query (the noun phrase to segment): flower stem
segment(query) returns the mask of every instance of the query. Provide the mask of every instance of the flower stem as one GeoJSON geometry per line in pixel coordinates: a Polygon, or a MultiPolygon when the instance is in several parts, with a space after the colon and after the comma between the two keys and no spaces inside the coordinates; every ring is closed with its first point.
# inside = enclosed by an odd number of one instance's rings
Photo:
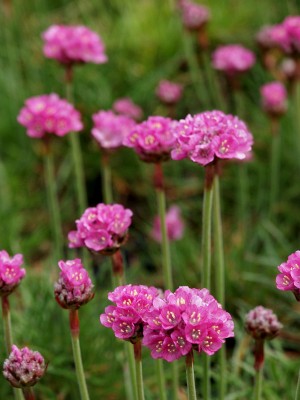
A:
{"type": "Polygon", "coordinates": [[[254,351],[254,359],[255,357],[254,367],[256,372],[255,379],[254,400],[261,400],[262,387],[263,379],[263,375],[264,353],[264,339],[257,339],[255,340],[254,351]]]}
{"type": "Polygon", "coordinates": [[[125,347],[125,351],[129,367],[129,374],[131,387],[131,391],[133,395],[133,400],[137,400],[138,398],[136,382],[136,375],[135,364],[134,351],[133,347],[131,343],[127,341],[124,342],[125,347]]]}
{"type": "Polygon", "coordinates": [[[55,177],[54,168],[53,155],[51,149],[48,150],[45,156],[45,170],[48,193],[50,212],[51,213],[50,217],[52,224],[52,229],[54,237],[55,247],[55,257],[56,261],[62,257],[63,249],[63,240],[62,225],[57,194],[57,187],[55,177]]]}
{"type": "Polygon", "coordinates": [[[121,286],[125,284],[125,280],[123,262],[123,258],[120,250],[118,250],[111,256],[112,264],[112,269],[113,283],[114,287],[119,286],[121,286]]]}
{"type": "Polygon", "coordinates": [[[21,389],[23,390],[22,391],[24,395],[25,399],[26,400],[35,400],[35,394],[34,396],[33,388],[31,387],[25,387],[21,389]]]}
{"type": "MultiPolygon", "coordinates": [[[[79,136],[77,132],[73,132],[68,135],[69,137],[71,148],[73,162],[75,175],[77,196],[78,200],[80,215],[87,207],[87,197],[85,185],[85,179],[84,175],[82,155],[79,136]]],[[[66,85],[66,94],[67,100],[71,103],[73,102],[72,87],[72,66],[68,66],[66,72],[66,77],[65,81],[66,85]]]]}
{"type": "Polygon", "coordinates": [[[102,163],[102,170],[103,174],[102,179],[102,190],[104,201],[104,203],[109,204],[113,203],[112,187],[111,170],[109,162],[109,158],[108,154],[103,154],[102,163]]]}
{"type": "Polygon", "coordinates": [[[186,356],[186,374],[187,382],[188,396],[188,400],[195,400],[197,399],[196,392],[193,363],[193,350],[191,350],[186,356]]]}
{"type": "Polygon", "coordinates": [[[79,321],[78,310],[70,309],[69,319],[70,321],[70,325],[72,344],[73,354],[76,371],[77,379],[79,387],[81,398],[83,400],[89,400],[89,396],[86,384],[83,367],[80,347],[79,336],[79,321]]]}
{"type": "Polygon", "coordinates": [[[144,395],[143,381],[142,370],[141,348],[141,342],[139,339],[134,345],[135,368],[136,370],[136,384],[137,396],[137,400],[145,400],[144,395]]]}
{"type": "Polygon", "coordinates": [[[157,359],[156,362],[156,366],[157,366],[156,370],[157,374],[157,378],[159,387],[159,400],[167,400],[166,392],[165,387],[165,380],[163,364],[163,360],[161,359],[157,359]]]}
{"type": "Polygon", "coordinates": [[[263,377],[263,368],[258,368],[260,369],[256,370],[255,381],[254,399],[255,400],[261,400],[262,387],[263,377]]]}
{"type": "Polygon", "coordinates": [[[295,400],[300,400],[300,368],[299,370],[297,383],[295,396],[295,400]]]}

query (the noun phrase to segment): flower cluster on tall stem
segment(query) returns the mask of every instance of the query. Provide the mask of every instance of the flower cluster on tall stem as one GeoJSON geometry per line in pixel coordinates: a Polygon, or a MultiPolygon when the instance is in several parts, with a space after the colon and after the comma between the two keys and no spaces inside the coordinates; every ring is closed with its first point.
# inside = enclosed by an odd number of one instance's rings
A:
{"type": "Polygon", "coordinates": [[[297,251],[289,255],[287,261],[282,263],[278,267],[279,273],[276,278],[276,285],[279,290],[288,291],[292,291],[297,301],[300,301],[300,250],[297,251]]]}

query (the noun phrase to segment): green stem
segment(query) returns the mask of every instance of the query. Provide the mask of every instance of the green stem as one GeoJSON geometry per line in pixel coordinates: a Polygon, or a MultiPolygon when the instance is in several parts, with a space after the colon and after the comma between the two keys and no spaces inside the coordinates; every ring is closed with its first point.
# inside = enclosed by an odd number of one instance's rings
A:
{"type": "Polygon", "coordinates": [[[142,370],[141,348],[141,340],[138,340],[134,345],[135,368],[136,372],[136,382],[137,400],[145,400],[144,395],[143,381],[142,370]]]}
{"type": "Polygon", "coordinates": [[[165,378],[163,364],[163,360],[161,359],[157,359],[156,362],[156,366],[157,366],[156,370],[157,374],[157,378],[159,387],[159,399],[162,400],[167,400],[166,390],[165,385],[165,378]]]}
{"type": "Polygon", "coordinates": [[[103,192],[104,202],[107,204],[111,204],[113,201],[112,188],[111,169],[108,160],[104,159],[102,165],[103,177],[102,181],[103,185],[102,192],[103,192]]]}
{"type": "Polygon", "coordinates": [[[263,368],[258,368],[260,369],[256,370],[255,381],[254,398],[254,400],[261,400],[262,387],[263,379],[263,368]]]}
{"type": "Polygon", "coordinates": [[[111,256],[112,266],[112,271],[113,283],[114,287],[121,286],[125,284],[124,268],[123,263],[123,259],[122,254],[120,250],[118,250],[111,256]]]}
{"type": "MultiPolygon", "coordinates": [[[[81,215],[87,207],[87,197],[85,185],[85,181],[83,165],[82,154],[80,144],[80,140],[78,132],[73,132],[68,135],[69,137],[71,148],[73,162],[75,175],[76,187],[77,195],[79,206],[79,211],[81,215]]],[[[72,87],[72,67],[71,66],[67,69],[66,77],[67,75],[66,82],[66,94],[67,100],[71,103],[73,102],[72,87]]]]}
{"type": "Polygon", "coordinates": [[[73,354],[76,372],[81,398],[83,400],[89,400],[89,396],[86,384],[83,367],[80,347],[79,334],[79,323],[78,310],[70,309],[70,315],[69,313],[70,321],[70,325],[72,344],[73,354]]]}
{"type": "Polygon", "coordinates": [[[299,370],[297,383],[295,396],[295,400],[300,400],[300,370],[299,370]]]}
{"type": "Polygon", "coordinates": [[[277,200],[279,189],[279,177],[280,155],[280,136],[278,131],[279,129],[279,125],[278,120],[271,120],[272,145],[271,152],[271,170],[270,193],[270,198],[269,213],[271,214],[275,204],[277,200]]]}
{"type": "Polygon", "coordinates": [[[194,374],[193,359],[193,350],[191,350],[186,356],[186,374],[187,382],[188,396],[188,400],[197,400],[195,382],[194,374]]]}
{"type": "Polygon", "coordinates": [[[22,389],[23,395],[24,393],[25,400],[35,400],[35,396],[33,390],[33,388],[31,387],[25,387],[22,389]]]}
{"type": "MultiPolygon", "coordinates": [[[[129,375],[131,387],[131,391],[133,395],[133,400],[137,400],[138,398],[136,383],[136,377],[135,362],[133,345],[130,342],[126,341],[124,342],[125,346],[125,351],[129,367],[129,375]]],[[[127,400],[131,400],[131,397],[130,399],[127,400]]]]}
{"type": "Polygon", "coordinates": [[[57,195],[57,187],[55,177],[53,155],[50,148],[45,157],[45,164],[46,180],[48,192],[50,211],[51,215],[50,216],[52,224],[52,229],[54,237],[55,245],[55,255],[56,261],[62,257],[63,251],[63,237],[61,217],[59,207],[59,203],[57,195]]]}

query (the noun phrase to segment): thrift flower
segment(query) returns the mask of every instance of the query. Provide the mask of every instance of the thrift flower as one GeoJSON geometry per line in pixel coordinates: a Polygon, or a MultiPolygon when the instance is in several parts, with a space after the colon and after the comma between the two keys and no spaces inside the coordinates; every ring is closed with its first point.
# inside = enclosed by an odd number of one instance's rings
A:
{"type": "Polygon", "coordinates": [[[166,80],[161,80],[158,85],[156,89],[156,94],[160,101],[163,103],[173,105],[171,104],[176,104],[180,99],[182,95],[183,87],[181,84],[179,84],[166,80]]]}
{"type": "Polygon", "coordinates": [[[141,108],[137,105],[129,98],[124,97],[126,98],[121,98],[115,101],[113,105],[113,109],[116,113],[127,116],[135,120],[139,120],[143,117],[143,112],[141,108]]]}
{"type": "Polygon", "coordinates": [[[100,323],[106,327],[111,328],[114,332],[115,336],[120,339],[128,340],[134,343],[139,340],[143,335],[143,330],[145,325],[144,318],[145,314],[151,309],[153,300],[158,296],[158,290],[153,287],[149,287],[142,285],[131,285],[120,286],[108,294],[108,299],[116,304],[105,308],[105,313],[100,315],[100,323]]]}
{"type": "Polygon", "coordinates": [[[60,63],[68,65],[76,63],[85,63],[89,62],[97,64],[101,64],[107,62],[107,58],[104,45],[99,35],[84,26],[52,25],[42,34],[44,41],[44,46],[43,50],[46,57],[55,59],[60,63]]]}
{"type": "MultiPolygon", "coordinates": [[[[181,216],[181,212],[180,208],[176,206],[171,206],[166,215],[166,220],[167,234],[170,241],[182,239],[184,228],[184,223],[181,216]]],[[[156,242],[161,242],[162,240],[161,227],[159,215],[155,217],[151,235],[156,242]]]]}
{"type": "Polygon", "coordinates": [[[161,358],[171,362],[189,353],[191,349],[211,355],[220,349],[226,338],[234,336],[233,329],[234,325],[231,317],[212,296],[207,289],[194,289],[184,286],[177,289],[174,293],[166,290],[164,298],[155,297],[152,308],[144,316],[144,321],[148,324],[144,329],[143,344],[151,350],[151,356],[154,358],[161,358]]]}
{"type": "Polygon", "coordinates": [[[179,5],[180,7],[182,22],[185,28],[189,30],[198,30],[204,26],[211,18],[210,11],[207,7],[187,0],[181,0],[179,5]]]}
{"type": "Polygon", "coordinates": [[[5,378],[9,381],[12,386],[18,388],[22,388],[35,385],[41,378],[44,374],[46,370],[47,366],[45,363],[44,359],[40,353],[36,351],[33,351],[26,347],[20,349],[15,345],[13,345],[9,358],[4,361],[3,370],[3,374],[5,378]]]}
{"type": "Polygon", "coordinates": [[[212,58],[213,67],[218,70],[225,72],[227,75],[232,76],[246,71],[250,69],[254,65],[255,61],[255,56],[253,52],[247,49],[240,45],[234,44],[230,45],[226,45],[218,47],[213,53],[212,58]]]}
{"type": "Polygon", "coordinates": [[[60,306],[66,309],[77,309],[91,300],[94,296],[93,289],[93,285],[87,271],[83,266],[80,259],[73,259],[75,260],[59,261],[58,264],[61,271],[58,280],[54,286],[54,290],[55,298],[60,306]]]}
{"type": "Polygon", "coordinates": [[[20,282],[25,276],[26,272],[24,268],[20,268],[23,263],[23,254],[17,254],[10,258],[8,254],[4,249],[0,253],[0,296],[7,296],[18,286],[20,282]]]}
{"type": "Polygon", "coordinates": [[[276,285],[279,290],[288,291],[292,291],[294,294],[297,301],[300,301],[300,251],[298,250],[287,257],[287,261],[283,263],[278,266],[278,270],[280,271],[276,278],[276,285]]]}
{"type": "Polygon", "coordinates": [[[49,134],[60,136],[63,136],[71,132],[82,130],[83,127],[80,114],[72,105],[65,100],[60,98],[55,94],[51,94],[49,95],[43,95],[30,98],[25,101],[25,105],[21,110],[17,118],[18,122],[27,128],[27,135],[34,138],[42,138],[49,134]]]}
{"type": "Polygon", "coordinates": [[[187,157],[199,164],[206,165],[212,162],[217,158],[224,159],[237,159],[241,160],[247,158],[251,150],[253,142],[253,138],[246,125],[243,121],[234,116],[225,114],[220,111],[207,111],[193,116],[189,115],[172,126],[177,141],[172,151],[171,155],[174,160],[179,160],[187,157]]]}
{"type": "Polygon", "coordinates": [[[266,84],[262,86],[260,90],[262,98],[262,106],[265,111],[269,114],[275,116],[279,116],[285,113],[287,108],[287,92],[285,86],[280,82],[272,82],[266,84]]]}
{"type": "Polygon", "coordinates": [[[173,147],[175,140],[171,127],[172,127],[173,121],[169,118],[158,116],[151,116],[145,121],[136,125],[124,139],[123,143],[125,146],[133,148],[143,161],[156,163],[162,161],[168,160],[170,157],[170,153],[173,147]]]}
{"type": "Polygon", "coordinates": [[[115,149],[121,146],[124,138],[136,124],[134,120],[129,117],[122,115],[117,115],[111,111],[100,111],[92,116],[94,124],[92,131],[92,135],[96,140],[102,148],[109,149],[115,149]]]}
{"type": "Polygon", "coordinates": [[[248,333],[255,339],[272,339],[277,336],[279,332],[283,325],[278,321],[277,316],[276,316],[271,309],[264,308],[263,306],[258,306],[250,311],[246,316],[245,323],[245,327],[248,333]]]}
{"type": "Polygon", "coordinates": [[[77,231],[71,231],[68,236],[70,248],[82,247],[86,247],[90,250],[96,252],[106,255],[110,255],[116,252],[127,239],[127,233],[128,229],[131,224],[131,218],[133,214],[130,209],[125,209],[122,205],[116,204],[106,205],[101,203],[94,207],[87,208],[80,219],[76,220],[77,231]]]}
{"type": "Polygon", "coordinates": [[[273,26],[269,25],[265,26],[263,26],[257,34],[256,36],[256,40],[259,45],[265,50],[273,48],[276,46],[272,37],[273,26]]]}

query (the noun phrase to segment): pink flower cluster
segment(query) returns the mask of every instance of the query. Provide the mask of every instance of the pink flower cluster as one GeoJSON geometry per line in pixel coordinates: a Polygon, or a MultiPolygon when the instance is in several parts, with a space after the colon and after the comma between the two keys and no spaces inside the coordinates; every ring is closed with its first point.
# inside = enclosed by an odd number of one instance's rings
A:
{"type": "Polygon", "coordinates": [[[292,291],[296,297],[297,301],[300,301],[300,250],[297,251],[288,256],[287,261],[279,265],[278,268],[280,274],[277,275],[276,280],[276,285],[279,290],[288,291],[292,291]]]}
{"type": "Polygon", "coordinates": [[[179,3],[183,25],[190,30],[197,30],[199,29],[210,20],[210,12],[208,8],[202,5],[192,2],[188,0],[181,0],[179,3]]]}
{"type": "Polygon", "coordinates": [[[234,325],[230,314],[223,310],[221,306],[209,292],[207,289],[193,289],[184,286],[179,288],[173,293],[166,291],[163,299],[158,297],[154,300],[152,309],[146,314],[145,319],[147,325],[144,329],[144,333],[143,344],[151,350],[151,354],[153,358],[162,358],[169,362],[171,362],[189,353],[191,349],[211,355],[220,349],[226,338],[234,336],[233,330],[234,325]]]}
{"type": "MultiPolygon", "coordinates": [[[[182,238],[184,229],[184,223],[181,216],[181,211],[179,207],[175,206],[171,206],[166,214],[166,218],[167,234],[170,241],[178,240],[182,238]]],[[[151,235],[156,242],[161,242],[162,238],[160,218],[157,215],[154,220],[153,227],[151,235]]]]}
{"type": "Polygon", "coordinates": [[[248,333],[255,339],[266,339],[270,340],[277,336],[279,332],[282,327],[282,325],[278,320],[277,316],[273,312],[273,311],[262,306],[258,306],[253,309],[246,315],[245,322],[245,327],[248,333]]]}
{"type": "Polygon", "coordinates": [[[76,220],[77,231],[70,231],[68,236],[70,248],[82,247],[86,246],[89,250],[108,255],[113,254],[126,241],[127,235],[127,231],[131,223],[133,212],[129,209],[125,209],[122,205],[116,204],[107,205],[100,203],[95,207],[91,207],[86,209],[80,219],[76,220]]]}
{"type": "Polygon", "coordinates": [[[61,271],[58,281],[55,283],[54,288],[55,299],[61,307],[68,309],[77,309],[91,300],[94,296],[93,289],[93,285],[87,271],[83,266],[80,259],[62,261],[57,262],[61,271]]]}
{"type": "Polygon", "coordinates": [[[108,299],[116,304],[115,306],[109,306],[105,308],[105,313],[100,315],[100,320],[101,324],[113,330],[116,337],[122,339],[129,340],[133,343],[141,338],[143,334],[144,318],[145,314],[149,311],[152,306],[153,299],[158,296],[158,290],[153,287],[149,287],[142,285],[127,285],[118,287],[112,292],[108,293],[108,299]]]}
{"type": "Polygon", "coordinates": [[[46,57],[55,59],[63,64],[84,63],[90,62],[98,64],[105,63],[107,59],[103,42],[98,34],[83,26],[52,25],[44,32],[42,36],[44,40],[44,46],[43,50],[46,57]]]}
{"type": "Polygon", "coordinates": [[[270,36],[273,43],[282,49],[285,53],[294,53],[292,52],[299,53],[300,51],[300,16],[287,16],[281,24],[275,25],[271,27],[270,32],[270,36]]]}
{"type": "Polygon", "coordinates": [[[22,254],[17,254],[10,258],[8,254],[4,249],[0,253],[0,296],[7,296],[18,286],[20,282],[25,276],[26,272],[24,268],[20,268],[23,263],[23,258],[22,254]]]}
{"type": "Polygon", "coordinates": [[[275,116],[279,116],[285,113],[287,108],[287,92],[285,86],[280,82],[272,82],[266,84],[262,86],[260,90],[262,98],[262,105],[264,110],[268,113],[275,116]]]}
{"type": "Polygon", "coordinates": [[[113,105],[113,110],[117,113],[123,115],[125,115],[135,120],[139,120],[143,117],[143,112],[141,108],[137,105],[129,98],[125,97],[126,98],[121,98],[115,101],[113,105]]]}
{"type": "Polygon", "coordinates": [[[193,116],[189,115],[184,119],[179,121],[173,128],[177,142],[171,154],[173,159],[178,160],[188,157],[193,161],[202,165],[206,165],[212,162],[215,158],[226,159],[245,159],[251,150],[253,142],[253,138],[246,125],[243,121],[232,115],[227,115],[220,111],[208,111],[193,116]]]}
{"type": "Polygon", "coordinates": [[[240,73],[244,72],[250,69],[254,65],[255,61],[255,56],[253,52],[240,45],[235,44],[219,46],[213,53],[212,58],[213,67],[218,70],[222,71],[231,76],[240,73]]]}
{"type": "Polygon", "coordinates": [[[172,128],[173,121],[169,118],[158,116],[151,116],[145,121],[136,125],[134,129],[126,136],[123,142],[125,146],[133,148],[142,160],[148,162],[156,162],[168,160],[175,141],[172,128]]]}
{"type": "Polygon", "coordinates": [[[162,103],[169,104],[175,104],[180,100],[182,95],[183,87],[181,84],[179,84],[166,80],[161,80],[158,85],[156,89],[156,94],[159,99],[162,103]]]}
{"type": "Polygon", "coordinates": [[[15,345],[13,345],[9,358],[4,361],[3,369],[3,373],[4,377],[8,380],[13,387],[19,388],[31,386],[35,385],[39,379],[43,376],[46,370],[47,366],[45,363],[44,359],[40,353],[36,351],[33,351],[26,347],[20,349],[15,345]]]}
{"type": "Polygon", "coordinates": [[[96,140],[102,148],[109,149],[114,149],[118,147],[122,146],[123,140],[126,135],[133,129],[136,124],[134,120],[124,115],[117,115],[112,111],[100,111],[92,116],[94,124],[92,131],[92,135],[96,140]]]}
{"type": "Polygon", "coordinates": [[[83,127],[80,114],[72,105],[65,100],[60,98],[55,94],[48,95],[43,95],[30,98],[26,100],[25,105],[21,110],[17,118],[18,122],[27,128],[27,135],[34,138],[41,138],[48,134],[53,134],[59,136],[63,136],[71,132],[80,131],[83,127]]]}

